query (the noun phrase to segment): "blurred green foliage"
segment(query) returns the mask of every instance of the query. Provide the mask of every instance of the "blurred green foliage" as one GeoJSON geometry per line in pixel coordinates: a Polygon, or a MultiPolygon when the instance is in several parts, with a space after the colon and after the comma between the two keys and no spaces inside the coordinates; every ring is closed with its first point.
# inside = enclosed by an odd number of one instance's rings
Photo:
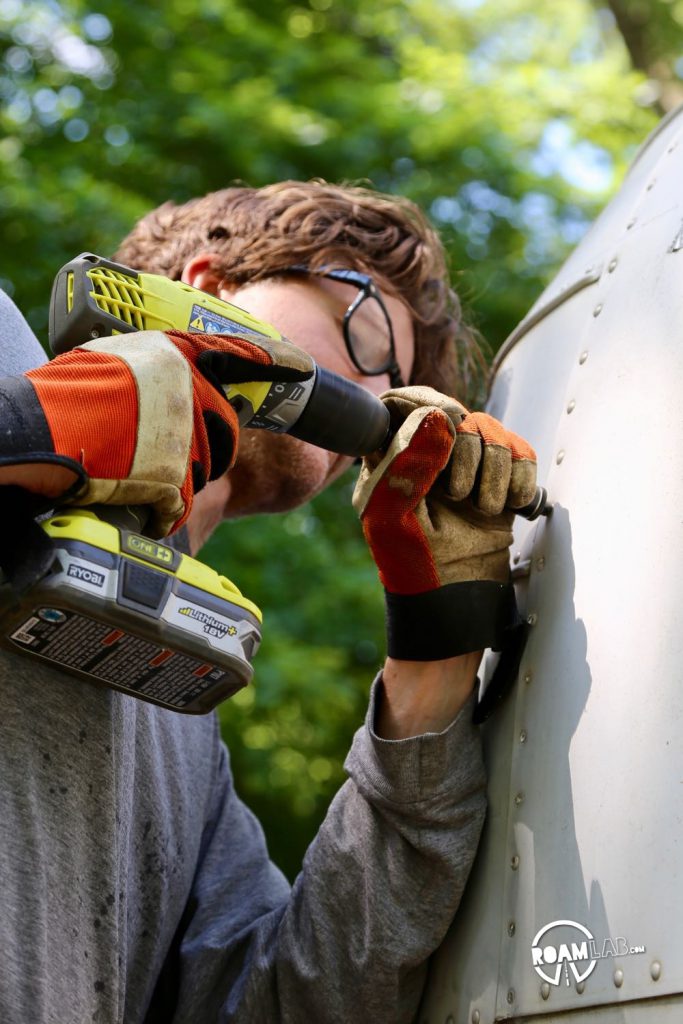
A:
{"type": "MultiPolygon", "coordinates": [[[[456,282],[475,321],[494,351],[515,325],[618,182],[636,146],[656,121],[653,92],[643,72],[634,70],[612,11],[588,0],[557,0],[550,6],[527,0],[173,0],[142,5],[128,0],[0,0],[0,279],[45,342],[50,285],[57,268],[83,249],[109,254],[139,215],[170,197],[178,202],[239,179],[255,186],[287,177],[368,180],[380,189],[409,195],[426,209],[443,232],[456,282]]],[[[343,778],[342,759],[365,708],[369,683],[383,655],[381,592],[348,502],[352,483],[347,478],[319,497],[311,507],[280,516],[222,525],[203,554],[266,610],[263,648],[258,658],[256,684],[220,710],[240,788],[263,819],[275,859],[292,875],[329,799],[343,778]]],[[[654,0],[648,6],[651,38],[674,42],[680,5],[654,0]]]]}

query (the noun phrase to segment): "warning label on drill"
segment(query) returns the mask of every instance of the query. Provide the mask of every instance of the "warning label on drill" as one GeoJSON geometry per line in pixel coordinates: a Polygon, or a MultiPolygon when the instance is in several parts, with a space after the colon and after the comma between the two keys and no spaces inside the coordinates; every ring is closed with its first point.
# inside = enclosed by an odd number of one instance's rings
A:
{"type": "Polygon", "coordinates": [[[228,670],[214,664],[201,661],[75,612],[49,608],[40,608],[11,634],[10,639],[23,649],[66,669],[76,669],[118,689],[131,692],[181,710],[218,686],[215,703],[242,686],[244,681],[228,670]]]}
{"type": "Polygon", "coordinates": [[[253,333],[249,328],[242,324],[218,313],[204,308],[198,304],[194,304],[190,314],[188,330],[192,332],[202,333],[240,335],[248,335],[253,333]]]}

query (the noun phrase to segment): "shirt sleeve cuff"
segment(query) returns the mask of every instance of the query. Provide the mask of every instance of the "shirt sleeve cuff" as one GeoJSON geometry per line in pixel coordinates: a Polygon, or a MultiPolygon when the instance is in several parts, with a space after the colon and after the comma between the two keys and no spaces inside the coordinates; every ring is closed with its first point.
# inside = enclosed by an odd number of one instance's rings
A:
{"type": "Polygon", "coordinates": [[[472,720],[477,695],[472,695],[451,724],[441,733],[427,733],[406,739],[390,740],[379,737],[374,730],[377,703],[381,696],[382,678],[381,672],[373,682],[365,725],[357,731],[345,763],[346,770],[363,794],[375,803],[391,806],[442,801],[450,805],[463,799],[485,785],[485,779],[479,730],[472,720]]]}

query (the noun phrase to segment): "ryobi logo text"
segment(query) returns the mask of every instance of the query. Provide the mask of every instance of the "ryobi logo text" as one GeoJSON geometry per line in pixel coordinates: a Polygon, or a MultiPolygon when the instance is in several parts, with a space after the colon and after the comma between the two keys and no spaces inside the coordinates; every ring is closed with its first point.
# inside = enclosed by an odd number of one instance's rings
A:
{"type": "Polygon", "coordinates": [[[631,946],[623,936],[609,937],[601,941],[596,940],[588,928],[572,920],[560,920],[549,923],[538,931],[532,943],[532,963],[535,971],[543,980],[555,986],[559,985],[563,969],[566,983],[570,986],[570,971],[576,983],[585,981],[594,970],[599,959],[612,958],[645,952],[644,945],[631,946]]]}
{"type": "Polygon", "coordinates": [[[105,578],[104,574],[95,571],[88,568],[72,563],[68,565],[67,575],[69,576],[94,585],[101,588],[105,582],[105,578]]]}

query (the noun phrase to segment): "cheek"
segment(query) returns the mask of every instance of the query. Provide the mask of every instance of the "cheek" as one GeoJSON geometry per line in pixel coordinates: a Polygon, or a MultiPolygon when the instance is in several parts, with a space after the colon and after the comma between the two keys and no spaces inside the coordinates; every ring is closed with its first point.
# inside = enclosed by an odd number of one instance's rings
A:
{"type": "Polygon", "coordinates": [[[246,430],[241,433],[237,463],[229,475],[231,491],[224,513],[228,516],[287,511],[307,502],[344,471],[352,460],[328,452],[300,441],[288,435],[277,435],[261,430],[246,430]]]}

